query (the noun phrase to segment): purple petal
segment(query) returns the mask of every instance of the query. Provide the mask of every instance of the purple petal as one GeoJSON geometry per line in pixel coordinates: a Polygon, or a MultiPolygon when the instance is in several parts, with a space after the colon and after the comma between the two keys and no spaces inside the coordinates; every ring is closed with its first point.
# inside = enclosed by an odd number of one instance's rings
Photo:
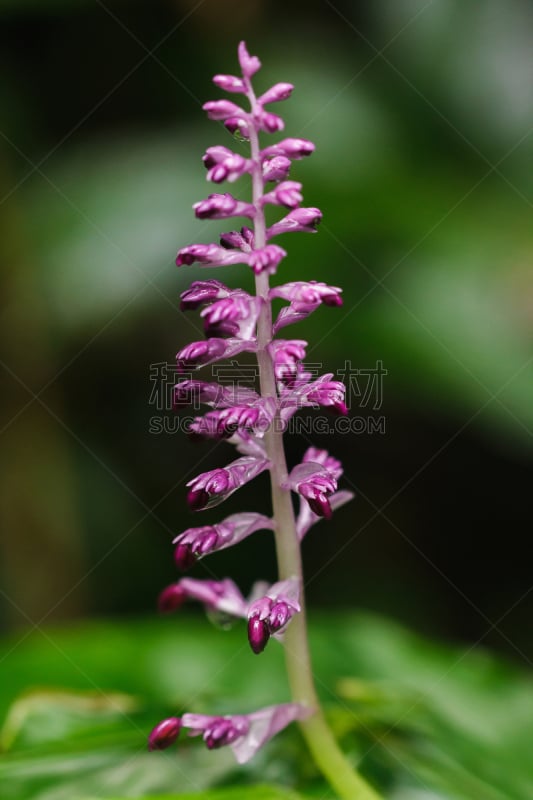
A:
{"type": "Polygon", "coordinates": [[[219,581],[188,578],[182,578],[178,583],[186,598],[195,600],[205,605],[207,609],[217,611],[235,617],[246,618],[247,604],[236,584],[230,578],[219,581]]]}
{"type": "Polygon", "coordinates": [[[257,751],[276,734],[294,721],[304,719],[313,713],[312,709],[297,703],[288,703],[261,709],[248,715],[211,716],[198,714],[184,714],[182,718],[183,727],[189,729],[189,736],[201,736],[209,749],[225,745],[231,746],[237,762],[242,764],[250,760],[257,751]]]}
{"type": "Polygon", "coordinates": [[[313,711],[300,704],[294,703],[288,703],[263,709],[248,715],[250,726],[248,733],[237,739],[231,746],[236,759],[239,764],[245,763],[251,759],[259,749],[265,745],[272,737],[285,728],[293,721],[306,719],[313,711]]]}

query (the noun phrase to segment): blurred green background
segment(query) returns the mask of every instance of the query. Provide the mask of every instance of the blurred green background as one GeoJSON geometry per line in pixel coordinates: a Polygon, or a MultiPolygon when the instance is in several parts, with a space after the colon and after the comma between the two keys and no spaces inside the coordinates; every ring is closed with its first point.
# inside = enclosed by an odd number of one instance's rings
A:
{"type": "MultiPolygon", "coordinates": [[[[196,222],[190,206],[209,192],[200,156],[211,143],[241,148],[222,127],[205,119],[201,103],[219,96],[210,76],[236,70],[236,45],[243,37],[264,62],[255,84],[261,91],[277,80],[296,84],[293,99],[282,107],[287,135],[308,137],[318,145],[313,158],[295,164],[291,177],[304,183],[306,204],[324,210],[318,235],[290,237],[278,281],[315,278],[345,287],[343,309],[322,309],[287,334],[310,339],[309,360],[330,370],[373,368],[379,360],[387,371],[380,409],[351,394],[351,415],[362,420],[359,433],[310,437],[340,457],[357,500],[308,535],[304,554],[318,674],[341,702],[333,721],[350,751],[396,800],[528,800],[533,790],[526,746],[533,736],[531,525],[533,394],[532,58],[533,9],[530,0],[490,0],[477,4],[448,0],[281,2],[196,0],[0,0],[0,159],[1,369],[2,383],[0,533],[0,748],[10,751],[0,768],[0,795],[7,800],[63,800],[194,788],[180,779],[182,766],[196,769],[201,788],[235,781],[227,759],[207,760],[193,747],[178,761],[134,758],[153,722],[193,696],[210,708],[273,700],[281,679],[278,647],[253,672],[240,635],[213,633],[201,618],[155,622],[155,597],[174,576],[171,539],[187,526],[220,520],[220,509],[196,517],[186,511],[184,485],[195,473],[227,463],[230,447],[191,444],[182,433],[149,433],[154,414],[150,365],[173,362],[175,351],[198,336],[198,315],[179,312],[179,294],[193,278],[210,277],[249,287],[251,276],[233,268],[210,273],[174,267],[176,249],[194,241],[214,242],[225,224],[196,222]],[[333,609],[362,610],[363,616],[323,617],[333,609]],[[503,665],[483,650],[486,645],[516,665],[503,665]],[[427,638],[454,643],[450,651],[427,645],[427,638]],[[385,430],[371,432],[371,420],[384,418],[385,430]],[[247,679],[236,691],[235,670],[247,679]],[[398,622],[426,638],[410,637],[398,622]]],[[[245,591],[255,579],[276,577],[271,537],[265,533],[196,567],[194,576],[233,576],[245,591]]],[[[289,768],[277,757],[238,779],[307,786],[312,796],[325,797],[292,739],[287,739],[289,768]]],[[[230,499],[221,513],[253,508],[268,513],[267,482],[261,478],[230,499]]],[[[291,465],[299,460],[310,438],[297,434],[286,441],[291,465]]],[[[257,791],[258,800],[288,799],[290,795],[257,791]]]]}
{"type": "MultiPolygon", "coordinates": [[[[306,205],[321,207],[325,219],[316,237],[285,237],[289,253],[277,280],[313,278],[344,287],[344,308],[324,309],[286,334],[310,339],[309,360],[335,372],[347,362],[367,370],[381,360],[386,371],[382,407],[376,411],[351,399],[353,416],[385,418],[385,432],[312,437],[340,457],[358,500],[309,534],[304,555],[311,608],[358,608],[381,613],[435,639],[491,647],[528,669],[532,657],[531,501],[533,452],[533,253],[531,145],[533,122],[531,43],[532,7],[528,0],[471,4],[457,0],[293,3],[266,1],[0,0],[0,134],[1,394],[0,624],[15,637],[36,626],[93,617],[152,615],[159,589],[174,578],[171,539],[199,519],[186,512],[184,484],[193,474],[228,462],[229,447],[192,444],[181,434],[151,434],[150,365],[173,361],[175,351],[198,336],[198,318],[179,312],[179,294],[194,277],[216,277],[234,285],[251,281],[238,270],[175,269],[176,249],[194,241],[214,241],[225,225],[195,221],[190,206],[209,192],[200,156],[211,143],[241,148],[200,110],[203,101],[220,96],[209,80],[214,73],[236,71],[236,45],[243,37],[264,64],[256,82],[260,90],[281,79],[297,85],[291,101],[281,107],[287,135],[308,137],[318,145],[313,158],[295,164],[291,176],[304,183],[306,205]]],[[[271,538],[261,535],[195,569],[195,576],[231,574],[245,590],[257,577],[276,577],[271,538]]],[[[223,512],[254,508],[268,513],[266,481],[259,479],[229,500],[223,512]]],[[[291,465],[308,445],[305,436],[286,441],[291,465]]],[[[202,515],[202,523],[221,519],[217,510],[202,515]]]]}
{"type": "MultiPolygon", "coordinates": [[[[287,78],[297,86],[292,102],[282,105],[288,134],[309,137],[318,145],[314,158],[295,164],[292,177],[303,180],[307,204],[322,207],[325,221],[317,237],[286,237],[290,255],[278,280],[315,277],[345,287],[343,310],[321,309],[293,334],[310,339],[309,360],[337,372],[348,359],[354,368],[372,368],[380,358],[387,372],[380,412],[352,404],[352,414],[386,417],[386,434],[364,432],[326,441],[344,460],[348,484],[357,488],[360,498],[308,539],[306,554],[311,604],[341,603],[383,610],[436,633],[471,639],[485,634],[492,645],[510,650],[506,636],[532,655],[528,625],[533,595],[520,599],[530,587],[530,527],[533,406],[532,325],[531,126],[533,122],[528,2],[486,3],[475,9],[458,2],[344,3],[339,4],[82,2],[11,3],[2,1],[2,133],[0,149],[2,212],[2,583],[13,602],[2,612],[5,625],[99,613],[148,611],[161,584],[173,577],[170,538],[194,520],[184,510],[184,484],[200,461],[202,470],[225,462],[230,448],[190,445],[182,434],[151,435],[150,364],[173,361],[175,351],[198,335],[198,320],[178,312],[178,292],[206,271],[174,269],[175,251],[189,241],[213,241],[224,224],[195,221],[190,206],[208,192],[201,157],[206,146],[219,142],[232,146],[230,135],[205,119],[200,104],[218,93],[209,83],[213,72],[236,70],[235,44],[244,36],[263,61],[259,87],[287,78]],[[516,602],[498,630],[487,629],[516,602]]],[[[271,541],[262,537],[209,563],[218,575],[230,570],[245,582],[257,577],[249,564],[262,563],[274,575],[271,541]]],[[[266,506],[260,480],[231,501],[231,509],[266,506]]],[[[308,443],[297,437],[287,443],[293,464],[308,443]]],[[[238,270],[215,273],[229,282],[244,281],[238,270]]]]}

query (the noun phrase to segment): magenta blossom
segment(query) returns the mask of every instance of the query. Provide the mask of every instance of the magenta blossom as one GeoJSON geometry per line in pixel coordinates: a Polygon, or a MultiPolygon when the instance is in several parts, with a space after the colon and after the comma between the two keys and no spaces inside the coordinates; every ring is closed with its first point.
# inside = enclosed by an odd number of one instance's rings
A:
{"type": "Polygon", "coordinates": [[[282,436],[291,417],[301,408],[323,407],[337,414],[347,414],[344,385],[330,373],[315,376],[305,364],[307,341],[277,337],[279,331],[306,318],[322,305],[341,306],[341,288],[316,280],[294,281],[270,287],[271,277],[285,269],[286,250],[269,240],[285,233],[315,232],[323,216],[318,208],[305,206],[302,184],[289,178],[292,162],[313,154],[314,144],[306,139],[288,137],[266,145],[259,139],[284,129],[283,119],[269,107],[291,97],[293,85],[281,81],[256,93],[251,81],[262,65],[241,41],[238,50],[240,75],[216,74],[214,84],[233,98],[209,100],[203,106],[209,118],[223,123],[221,135],[235,134],[244,155],[223,145],[208,147],[203,158],[209,182],[232,184],[244,176],[252,194],[244,200],[228,192],[214,192],[193,205],[195,216],[201,220],[244,218],[247,224],[219,235],[221,243],[189,244],[178,251],[176,265],[223,269],[243,264],[247,290],[230,288],[218,280],[196,280],[181,295],[181,311],[199,310],[206,338],[181,347],[176,356],[179,379],[172,393],[175,410],[204,403],[209,409],[189,426],[192,436],[222,439],[240,455],[227,465],[204,472],[187,482],[187,503],[193,513],[219,505],[245,484],[268,471],[271,486],[272,516],[251,512],[232,514],[219,522],[186,529],[174,539],[174,560],[179,570],[187,570],[206,556],[235,545],[261,530],[273,531],[278,557],[278,580],[271,585],[256,581],[248,598],[231,579],[214,580],[184,577],[167,586],[159,596],[160,611],[173,612],[189,601],[200,602],[210,615],[222,615],[224,620],[246,620],[249,647],[258,656],[273,637],[285,647],[293,698],[299,700],[240,715],[203,715],[187,713],[162,720],[149,735],[149,749],[163,749],[176,741],[182,728],[203,739],[208,749],[231,746],[238,763],[245,763],[274,735],[296,719],[321,767],[341,798],[380,799],[353,773],[329,731],[314,687],[305,626],[304,584],[299,546],[310,528],[350,500],[353,493],[337,488],[342,474],[341,463],[324,450],[310,446],[299,465],[288,469],[282,436]],[[231,385],[208,380],[192,380],[192,371],[229,358],[235,379],[231,385]],[[251,383],[240,379],[241,364],[234,357],[245,354],[242,367],[255,367],[251,383]],[[291,491],[299,496],[299,512],[295,519],[291,491]],[[276,299],[285,303],[275,318],[271,304],[276,299]],[[267,227],[266,213],[275,215],[267,227]]]}
{"type": "Polygon", "coordinates": [[[301,610],[299,601],[300,589],[298,580],[293,577],[284,581],[274,584],[264,595],[253,602],[248,609],[248,637],[250,645],[254,653],[259,654],[264,650],[271,636],[280,637],[285,627],[291,619],[293,615],[301,610]]]}
{"type": "Polygon", "coordinates": [[[255,512],[242,512],[230,516],[221,522],[217,524],[188,529],[173,540],[175,546],[175,559],[177,566],[181,569],[188,569],[196,560],[210,553],[235,545],[255,532],[262,529],[273,529],[274,523],[271,519],[255,512]]]}
{"type": "Polygon", "coordinates": [[[222,502],[240,487],[257,476],[269,466],[268,460],[250,456],[246,456],[236,460],[223,469],[216,469],[203,473],[187,483],[188,490],[187,499],[191,511],[196,511],[215,506],[222,502]]]}
{"type": "MultiPolygon", "coordinates": [[[[186,577],[166,587],[159,595],[159,610],[164,613],[169,613],[179,609],[186,600],[194,600],[203,604],[207,611],[219,613],[229,617],[248,619],[248,637],[251,648],[257,654],[264,650],[271,636],[280,639],[292,617],[302,609],[299,602],[300,590],[298,579],[294,577],[269,586],[261,582],[254,584],[250,597],[246,600],[232,579],[226,579],[219,581],[186,577]]],[[[217,534],[206,532],[204,542],[217,534]]]]}
{"type": "Polygon", "coordinates": [[[189,729],[189,736],[202,736],[204,742],[208,749],[216,749],[229,744],[238,763],[243,764],[250,760],[260,748],[264,746],[270,739],[294,721],[307,718],[310,714],[310,710],[299,703],[287,703],[261,709],[246,715],[212,716],[185,713],[181,720],[183,728],[189,729]]]}

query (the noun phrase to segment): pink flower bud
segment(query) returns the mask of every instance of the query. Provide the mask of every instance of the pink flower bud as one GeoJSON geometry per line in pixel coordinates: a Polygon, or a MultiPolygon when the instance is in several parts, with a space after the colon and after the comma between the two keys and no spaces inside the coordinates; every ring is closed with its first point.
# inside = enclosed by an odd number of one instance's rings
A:
{"type": "Polygon", "coordinates": [[[190,265],[196,262],[208,266],[224,266],[239,263],[246,263],[246,259],[237,251],[233,252],[229,252],[224,248],[219,245],[214,244],[194,244],[180,249],[177,254],[176,263],[177,266],[190,265]]]}
{"type": "Polygon", "coordinates": [[[272,737],[289,725],[292,721],[305,719],[311,714],[312,710],[298,703],[287,703],[261,709],[246,715],[211,716],[196,714],[184,714],[182,718],[182,725],[189,730],[190,736],[201,736],[209,750],[226,745],[230,746],[238,763],[243,764],[250,760],[260,748],[266,744],[272,737]]]}
{"type": "Polygon", "coordinates": [[[232,116],[227,118],[224,122],[224,126],[232,135],[245,140],[249,140],[250,136],[250,126],[247,118],[243,117],[232,116]]]}
{"type": "Polygon", "coordinates": [[[163,720],[154,727],[148,738],[148,748],[150,751],[166,749],[176,741],[179,735],[182,725],[181,720],[177,716],[163,720]]]}
{"type": "Polygon", "coordinates": [[[267,231],[267,239],[280,234],[290,232],[315,232],[322,218],[322,212],[316,208],[296,208],[281,220],[270,227],[267,231]]]}
{"type": "Polygon", "coordinates": [[[275,133],[284,129],[284,122],[282,118],[274,113],[263,111],[258,118],[258,124],[260,129],[268,133],[275,133]]]}
{"type": "Polygon", "coordinates": [[[213,77],[213,82],[220,88],[228,92],[235,93],[242,93],[246,92],[243,80],[237,77],[232,75],[218,74],[213,77]]]}
{"type": "Polygon", "coordinates": [[[180,295],[181,300],[180,307],[181,311],[194,310],[205,303],[228,296],[231,290],[219,281],[213,279],[205,281],[194,281],[191,286],[180,295]]]}
{"type": "Polygon", "coordinates": [[[223,501],[240,487],[254,478],[269,466],[268,460],[250,456],[245,456],[236,460],[223,469],[216,469],[202,474],[187,483],[189,490],[187,498],[191,510],[196,511],[217,505],[223,501]]]}
{"type": "Polygon", "coordinates": [[[302,184],[294,181],[285,181],[280,183],[270,192],[264,195],[261,200],[261,204],[270,203],[285,206],[292,209],[296,208],[303,199],[301,192],[302,184]]]}
{"type": "Polygon", "coordinates": [[[164,589],[160,594],[158,600],[158,608],[163,613],[168,613],[180,608],[186,598],[186,594],[179,584],[172,584],[164,589]]]}
{"type": "Polygon", "coordinates": [[[249,79],[261,68],[261,61],[255,56],[250,56],[247,49],[245,42],[241,41],[238,47],[238,57],[243,76],[249,79]]]}
{"type": "Polygon", "coordinates": [[[272,519],[255,512],[242,512],[231,515],[221,522],[211,526],[204,526],[188,529],[174,539],[175,548],[175,560],[179,569],[186,570],[198,559],[210,553],[224,549],[237,544],[261,529],[273,529],[274,525],[272,519]]]}
{"type": "Polygon", "coordinates": [[[268,245],[263,248],[258,249],[251,252],[248,261],[255,274],[259,274],[265,270],[270,274],[274,274],[279,263],[286,255],[286,251],[276,245],[268,245]]]}
{"type": "Polygon", "coordinates": [[[263,176],[265,182],[281,181],[286,179],[289,173],[291,165],[291,161],[286,157],[281,155],[266,159],[262,162],[263,176]]]}
{"type": "Polygon", "coordinates": [[[256,654],[260,654],[265,648],[270,638],[270,634],[267,623],[259,618],[257,615],[249,619],[248,624],[248,638],[252,651],[256,654]]]}
{"type": "Polygon", "coordinates": [[[243,339],[252,340],[255,336],[256,325],[262,304],[261,298],[250,296],[248,293],[236,290],[227,297],[217,301],[210,305],[201,312],[201,316],[204,320],[204,329],[207,336],[217,336],[224,335],[235,336],[243,339]]]}
{"type": "Polygon", "coordinates": [[[254,218],[256,212],[253,205],[238,200],[228,193],[222,194],[210,194],[205,200],[198,202],[193,205],[196,217],[200,219],[222,219],[237,216],[245,216],[254,218]]]}
{"type": "Polygon", "coordinates": [[[207,149],[203,159],[204,164],[208,170],[207,176],[208,180],[219,183],[225,180],[233,182],[246,172],[249,172],[252,166],[252,162],[233,152],[227,148],[222,146],[215,146],[207,149]]]}
{"type": "Polygon", "coordinates": [[[261,152],[262,157],[271,156],[285,156],[291,159],[297,160],[310,155],[314,152],[315,146],[311,141],[303,139],[293,138],[287,138],[276,144],[269,146],[261,152]]]}
{"type": "Polygon", "coordinates": [[[276,102],[288,99],[291,95],[295,87],[289,83],[277,83],[258,98],[258,102],[262,105],[274,102],[276,102]]]}
{"type": "Polygon", "coordinates": [[[179,372],[182,374],[212,361],[223,357],[226,348],[224,339],[212,338],[205,341],[201,341],[192,343],[183,348],[177,353],[176,358],[179,372]]]}
{"type": "Polygon", "coordinates": [[[203,106],[203,110],[207,112],[209,118],[216,121],[222,121],[233,116],[246,116],[244,111],[240,107],[228,100],[217,100],[215,101],[208,101],[203,106]]]}
{"type": "Polygon", "coordinates": [[[287,625],[294,614],[300,612],[300,605],[299,601],[300,587],[298,579],[294,577],[272,585],[265,595],[256,600],[248,608],[248,638],[253,652],[257,654],[263,651],[271,635],[281,639],[281,631],[287,625]]]}
{"type": "MultiPolygon", "coordinates": [[[[304,461],[291,471],[286,488],[290,488],[298,493],[307,500],[311,509],[316,515],[330,518],[333,512],[327,497],[337,490],[337,482],[334,473],[318,462],[304,461]]],[[[326,451],[316,451],[317,453],[326,451]]]]}

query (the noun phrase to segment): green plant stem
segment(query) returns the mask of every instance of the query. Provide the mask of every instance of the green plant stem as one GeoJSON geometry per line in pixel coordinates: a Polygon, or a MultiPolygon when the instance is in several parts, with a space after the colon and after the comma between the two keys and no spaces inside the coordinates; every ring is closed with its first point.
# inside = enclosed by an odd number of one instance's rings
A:
{"type": "MultiPolygon", "coordinates": [[[[275,536],[279,581],[294,577],[299,580],[301,611],[293,617],[284,638],[284,648],[289,684],[294,701],[314,710],[309,718],[299,723],[304,737],[317,765],[339,797],[345,800],[380,800],[380,797],[352,767],[340,748],[327,723],[315,689],[308,640],[301,554],[290,490],[282,488],[288,477],[280,417],[276,415],[272,425],[265,435],[265,443],[270,463],[273,516],[276,523],[275,536]]],[[[257,328],[258,349],[257,356],[260,375],[260,388],[262,397],[277,397],[275,373],[273,361],[267,348],[272,339],[272,314],[271,303],[268,297],[269,285],[268,272],[263,272],[256,276],[256,294],[264,300],[257,328]]],[[[263,193],[263,183],[257,132],[251,126],[250,139],[253,167],[253,202],[257,210],[254,228],[254,248],[262,248],[266,245],[265,217],[259,201],[263,193]]],[[[252,107],[255,99],[250,89],[252,107]]]]}

